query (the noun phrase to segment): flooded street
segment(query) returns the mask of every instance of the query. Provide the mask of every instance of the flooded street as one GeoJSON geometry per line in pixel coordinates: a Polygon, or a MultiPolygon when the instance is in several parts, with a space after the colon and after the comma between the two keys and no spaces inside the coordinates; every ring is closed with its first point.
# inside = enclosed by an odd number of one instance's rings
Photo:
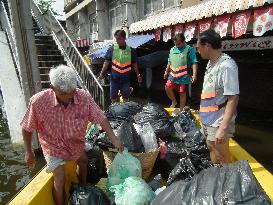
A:
{"type": "Polygon", "coordinates": [[[270,172],[273,173],[273,122],[272,115],[269,113],[258,111],[239,108],[239,112],[237,120],[235,139],[243,148],[247,151],[270,172]]]}
{"type": "Polygon", "coordinates": [[[33,176],[35,176],[44,165],[43,160],[38,158],[36,162],[36,166],[34,170],[30,170],[25,166],[24,159],[24,150],[22,146],[13,146],[11,143],[7,123],[2,114],[0,109],[0,188],[0,204],[4,204],[8,203],[13,196],[23,187],[28,183],[33,176]]]}

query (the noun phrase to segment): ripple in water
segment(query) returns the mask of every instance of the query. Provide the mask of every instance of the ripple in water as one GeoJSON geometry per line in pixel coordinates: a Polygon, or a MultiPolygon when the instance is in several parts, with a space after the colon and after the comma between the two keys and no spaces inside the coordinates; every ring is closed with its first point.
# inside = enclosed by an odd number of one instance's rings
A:
{"type": "Polygon", "coordinates": [[[35,176],[38,171],[43,167],[44,163],[42,159],[36,157],[36,168],[32,171],[28,169],[24,162],[24,148],[21,146],[13,146],[10,139],[7,122],[3,118],[0,109],[0,188],[1,186],[0,193],[0,204],[4,204],[8,203],[11,198],[23,187],[30,181],[33,176],[35,176]]]}

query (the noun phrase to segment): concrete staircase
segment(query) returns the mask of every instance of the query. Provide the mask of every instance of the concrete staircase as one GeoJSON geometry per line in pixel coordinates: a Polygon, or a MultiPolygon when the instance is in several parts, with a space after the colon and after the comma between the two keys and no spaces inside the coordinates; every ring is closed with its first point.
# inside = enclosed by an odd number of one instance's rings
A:
{"type": "Polygon", "coordinates": [[[49,87],[50,83],[49,79],[49,75],[48,75],[51,68],[59,65],[62,64],[66,65],[67,64],[65,61],[63,56],[58,48],[58,47],[53,39],[53,37],[49,35],[37,35],[36,33],[35,37],[35,41],[37,49],[38,61],[38,67],[40,71],[40,75],[41,79],[42,89],[45,89],[49,87]]]}

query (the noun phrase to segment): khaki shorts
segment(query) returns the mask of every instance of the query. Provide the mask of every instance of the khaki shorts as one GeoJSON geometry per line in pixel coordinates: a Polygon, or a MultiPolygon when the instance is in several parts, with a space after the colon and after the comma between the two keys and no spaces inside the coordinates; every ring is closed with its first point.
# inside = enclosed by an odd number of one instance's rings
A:
{"type": "Polygon", "coordinates": [[[53,172],[57,167],[65,164],[66,162],[65,160],[56,158],[56,157],[49,156],[45,156],[45,159],[47,164],[46,168],[46,172],[49,173],[53,172]]]}
{"type": "MultiPolygon", "coordinates": [[[[205,136],[206,140],[213,141],[217,140],[215,139],[216,133],[219,127],[214,127],[203,125],[202,126],[201,130],[200,130],[203,135],[205,136]]],[[[233,137],[233,133],[231,131],[227,133],[226,138],[231,138],[233,137]]]]}

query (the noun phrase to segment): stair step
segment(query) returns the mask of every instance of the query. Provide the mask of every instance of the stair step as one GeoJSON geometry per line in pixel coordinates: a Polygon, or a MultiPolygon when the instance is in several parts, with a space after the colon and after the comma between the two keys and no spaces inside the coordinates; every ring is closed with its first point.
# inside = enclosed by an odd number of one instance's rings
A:
{"type": "Polygon", "coordinates": [[[35,37],[35,39],[40,40],[53,40],[53,36],[49,35],[44,35],[36,34],[35,37]]]}
{"type": "Polygon", "coordinates": [[[47,74],[40,74],[41,82],[46,82],[50,80],[49,77],[49,75],[47,74]]]}
{"type": "Polygon", "coordinates": [[[37,50],[58,50],[58,49],[57,45],[53,44],[36,44],[37,50]]]}
{"type": "Polygon", "coordinates": [[[46,82],[50,80],[49,77],[49,75],[47,74],[41,74],[40,77],[42,82],[46,82]]]}
{"type": "Polygon", "coordinates": [[[61,52],[58,50],[37,50],[37,55],[61,55],[61,52]]]}
{"type": "Polygon", "coordinates": [[[38,61],[64,61],[64,57],[61,55],[38,55],[38,61]]]}
{"type": "Polygon", "coordinates": [[[41,74],[48,74],[51,68],[52,67],[39,67],[40,73],[41,74]]]}
{"type": "Polygon", "coordinates": [[[49,88],[50,86],[50,81],[41,81],[42,89],[49,88]]]}
{"type": "Polygon", "coordinates": [[[67,65],[66,64],[66,62],[64,61],[39,61],[38,64],[39,67],[52,67],[57,66],[61,64],[67,65]]]}
{"type": "Polygon", "coordinates": [[[52,39],[35,39],[35,43],[40,45],[44,44],[49,45],[47,44],[52,45],[56,45],[54,40],[52,39]]]}

